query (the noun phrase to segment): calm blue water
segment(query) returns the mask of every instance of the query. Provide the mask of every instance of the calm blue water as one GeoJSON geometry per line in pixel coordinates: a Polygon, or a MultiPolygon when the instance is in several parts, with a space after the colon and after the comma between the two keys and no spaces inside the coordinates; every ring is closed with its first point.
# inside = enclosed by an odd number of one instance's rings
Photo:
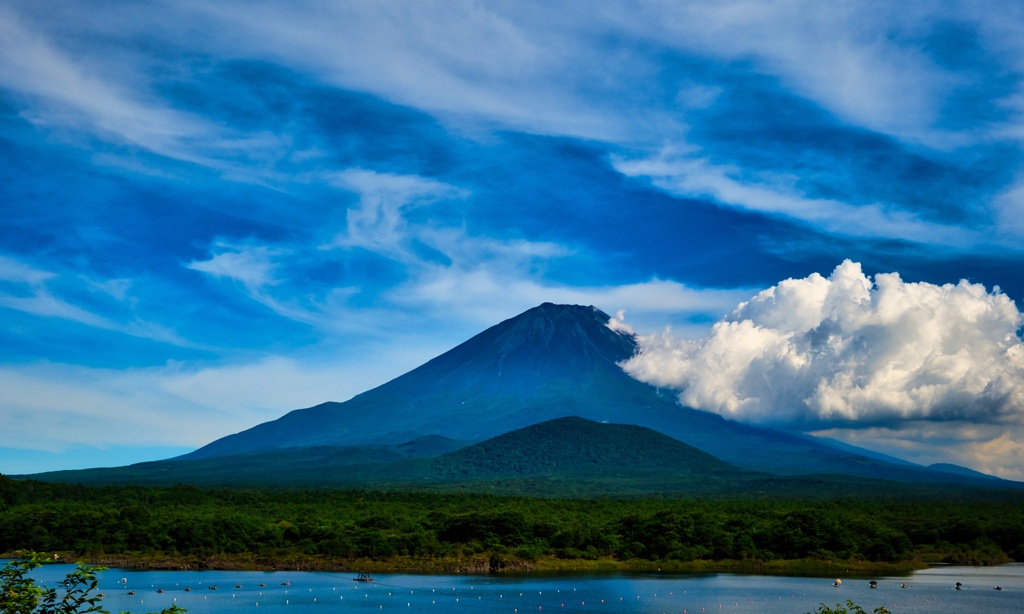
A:
{"type": "MultiPolygon", "coordinates": [[[[256,614],[311,614],[333,612],[446,612],[518,614],[552,612],[619,614],[689,613],[736,613],[801,614],[812,611],[820,603],[831,605],[851,599],[869,611],[882,604],[895,613],[1024,613],[1024,564],[983,568],[939,567],[900,577],[877,577],[879,588],[869,589],[868,578],[847,578],[839,588],[831,586],[834,579],[724,574],[667,575],[631,574],[584,574],[505,577],[386,574],[375,574],[373,583],[353,583],[351,573],[263,572],[210,571],[194,572],[131,571],[113,569],[100,573],[100,590],[106,595],[102,603],[109,611],[154,612],[176,603],[193,614],[247,611],[256,614]],[[960,592],[952,588],[958,580],[965,586],[960,592]]],[[[36,571],[35,578],[51,587],[71,569],[71,565],[51,565],[36,571]]]]}

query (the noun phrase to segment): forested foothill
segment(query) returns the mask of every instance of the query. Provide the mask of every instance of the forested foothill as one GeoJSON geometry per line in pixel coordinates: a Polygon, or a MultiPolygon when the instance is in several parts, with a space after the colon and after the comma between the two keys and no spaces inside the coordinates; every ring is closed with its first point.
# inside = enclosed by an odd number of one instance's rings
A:
{"type": "Polygon", "coordinates": [[[121,566],[300,568],[345,568],[358,559],[366,568],[487,571],[610,566],[677,569],[720,568],[738,564],[770,569],[780,561],[799,561],[809,568],[839,564],[866,569],[919,566],[924,563],[993,564],[1024,560],[1024,506],[1013,497],[989,501],[933,498],[901,501],[825,499],[554,499],[452,493],[227,489],[209,489],[181,485],[170,487],[95,487],[0,478],[0,552],[58,552],[121,566]]]}

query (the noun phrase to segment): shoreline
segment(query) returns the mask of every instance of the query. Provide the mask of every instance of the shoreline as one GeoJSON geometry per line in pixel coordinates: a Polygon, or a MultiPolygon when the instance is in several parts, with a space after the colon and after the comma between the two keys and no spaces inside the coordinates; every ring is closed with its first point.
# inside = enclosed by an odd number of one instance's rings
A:
{"type": "MultiPolygon", "coordinates": [[[[420,558],[404,556],[374,559],[303,556],[266,557],[251,553],[224,555],[195,556],[160,554],[79,554],[71,552],[41,553],[46,564],[80,562],[91,565],[129,570],[196,571],[210,570],[243,571],[356,572],[459,575],[534,575],[599,572],[672,573],[731,573],[763,575],[830,577],[840,573],[852,576],[869,576],[875,574],[905,574],[930,567],[929,563],[917,560],[894,563],[882,563],[859,560],[822,560],[806,559],[765,561],[751,560],[697,560],[688,562],[602,559],[561,559],[552,557],[527,560],[496,554],[484,554],[461,557],[420,558]]],[[[19,558],[18,553],[2,553],[0,558],[19,558]]]]}

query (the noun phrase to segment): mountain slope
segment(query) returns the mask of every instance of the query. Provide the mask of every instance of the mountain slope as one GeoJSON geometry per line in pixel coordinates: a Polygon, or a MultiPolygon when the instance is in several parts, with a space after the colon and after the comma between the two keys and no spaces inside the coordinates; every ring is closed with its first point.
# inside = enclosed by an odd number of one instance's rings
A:
{"type": "Polygon", "coordinates": [[[609,317],[595,307],[543,304],[488,329],[416,369],[343,403],[329,403],[290,412],[281,418],[215,441],[181,459],[201,459],[318,446],[392,446],[423,436],[441,436],[474,443],[551,419],[578,416],[597,422],[643,425],[740,467],[784,475],[834,473],[905,480],[942,481],[972,478],[911,466],[902,466],[848,450],[840,450],[813,439],[728,421],[717,415],[679,406],[673,396],[630,377],[617,365],[638,351],[633,337],[608,328],[609,317]]]}
{"type": "Polygon", "coordinates": [[[1006,481],[1001,478],[976,471],[969,468],[947,463],[938,463],[927,466],[930,470],[943,472],[954,475],[970,477],[976,479],[999,482],[1006,481]]]}

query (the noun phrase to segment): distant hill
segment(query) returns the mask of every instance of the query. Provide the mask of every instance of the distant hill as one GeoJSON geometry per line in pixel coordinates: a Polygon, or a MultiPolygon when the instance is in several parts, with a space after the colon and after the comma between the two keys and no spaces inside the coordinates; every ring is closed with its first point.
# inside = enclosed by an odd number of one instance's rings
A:
{"type": "Polygon", "coordinates": [[[952,474],[886,461],[847,447],[841,450],[815,439],[728,421],[717,415],[679,406],[675,396],[629,377],[618,365],[638,351],[634,337],[608,328],[609,316],[593,307],[545,303],[488,329],[425,364],[385,384],[342,403],[331,402],[291,412],[282,417],[216,441],[179,459],[196,460],[293,448],[397,445],[420,437],[441,436],[462,441],[477,442],[553,419],[577,415],[592,421],[645,426],[742,468],[784,475],[798,475],[822,472],[918,481],[944,481],[952,474]]]}
{"type": "Polygon", "coordinates": [[[514,431],[437,458],[431,464],[431,471],[435,476],[454,477],[519,476],[539,474],[606,474],[663,471],[683,472],[706,478],[749,474],[693,447],[647,428],[631,425],[602,424],[577,417],[555,419],[514,431]]]}

